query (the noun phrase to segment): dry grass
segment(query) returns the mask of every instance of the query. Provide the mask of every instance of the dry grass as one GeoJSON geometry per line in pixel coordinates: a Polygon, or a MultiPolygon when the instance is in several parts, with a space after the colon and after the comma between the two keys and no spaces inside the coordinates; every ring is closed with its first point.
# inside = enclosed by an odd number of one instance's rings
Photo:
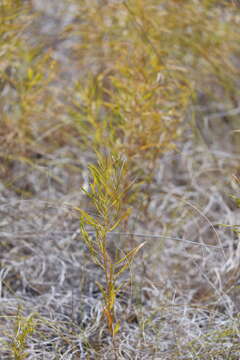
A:
{"type": "Polygon", "coordinates": [[[1,88],[0,109],[2,114],[0,136],[0,356],[2,360],[44,359],[145,359],[184,360],[223,359],[236,360],[240,358],[240,292],[239,288],[240,252],[238,227],[239,223],[239,133],[235,131],[239,127],[239,5],[237,1],[130,1],[126,2],[92,1],[50,2],[47,7],[45,2],[5,0],[1,2],[0,42],[2,50],[0,56],[1,88]],[[119,183],[114,182],[112,162],[103,185],[98,179],[95,150],[123,158],[128,169],[119,183]],[[137,249],[145,241],[145,246],[128,263],[120,277],[126,286],[117,289],[118,282],[110,283],[117,291],[105,298],[103,273],[110,279],[108,270],[132,249],[137,249]],[[92,181],[88,171],[90,163],[94,179],[89,195],[95,195],[95,207],[80,189],[88,190],[92,181]],[[89,255],[89,249],[97,259],[110,258],[104,269],[89,255]],[[114,223],[103,222],[102,210],[114,223]],[[100,225],[104,227],[104,239],[97,233],[100,225]],[[129,183],[135,178],[135,187],[129,192],[129,183]],[[91,229],[85,226],[90,220],[95,220],[91,229]],[[132,211],[128,217],[123,216],[129,207],[132,211]],[[108,320],[116,320],[114,329],[108,320]],[[114,300],[109,308],[107,299],[114,300]],[[80,231],[80,217],[84,231],[80,231]]]}
{"type": "MultiPolygon", "coordinates": [[[[161,166],[152,185],[152,199],[149,205],[149,218],[147,224],[137,210],[133,213],[131,221],[131,234],[113,233],[110,238],[117,248],[129,247],[147,241],[142,254],[136,257],[132,269],[131,283],[116,299],[116,313],[121,322],[121,329],[115,339],[118,359],[162,358],[177,359],[185,358],[207,359],[211,350],[213,360],[226,357],[232,352],[230,359],[237,359],[239,355],[238,343],[239,339],[239,247],[237,234],[218,224],[238,224],[239,210],[227,194],[232,192],[230,181],[226,181],[229,164],[228,154],[218,156],[212,161],[200,147],[192,149],[190,140],[178,155],[166,155],[161,161],[161,166]],[[180,167],[177,178],[170,167],[176,168],[176,156],[180,167]],[[193,158],[198,164],[198,173],[193,168],[193,158]]],[[[33,359],[44,357],[48,359],[61,358],[65,359],[76,358],[109,359],[113,356],[111,340],[106,332],[106,326],[102,314],[102,295],[96,284],[101,278],[101,270],[92,264],[80,239],[77,214],[72,212],[64,203],[76,206],[82,203],[81,194],[70,194],[58,201],[50,195],[47,201],[18,199],[13,192],[5,189],[2,193],[1,207],[1,307],[2,359],[10,359],[9,345],[14,333],[15,318],[21,305],[25,318],[34,312],[36,319],[35,331],[29,336],[27,349],[33,359]]],[[[53,184],[48,193],[54,194],[53,184]]]]}

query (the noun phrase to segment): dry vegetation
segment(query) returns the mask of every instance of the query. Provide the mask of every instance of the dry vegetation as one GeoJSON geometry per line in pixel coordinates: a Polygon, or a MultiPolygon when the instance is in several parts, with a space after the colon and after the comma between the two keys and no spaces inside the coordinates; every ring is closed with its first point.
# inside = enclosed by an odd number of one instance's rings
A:
{"type": "Polygon", "coordinates": [[[35,0],[0,0],[0,292],[0,360],[85,359],[222,360],[236,360],[240,358],[240,246],[239,242],[240,134],[240,8],[239,1],[189,0],[130,0],[126,1],[96,0],[39,1],[35,0]]]}

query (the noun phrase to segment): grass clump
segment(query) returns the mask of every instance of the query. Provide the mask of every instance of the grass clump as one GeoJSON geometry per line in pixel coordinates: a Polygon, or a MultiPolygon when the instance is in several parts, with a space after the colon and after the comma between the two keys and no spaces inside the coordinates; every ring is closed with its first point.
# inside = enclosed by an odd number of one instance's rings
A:
{"type": "Polygon", "coordinates": [[[28,344],[30,336],[34,333],[36,325],[35,316],[36,315],[32,314],[28,316],[27,317],[23,315],[20,307],[19,306],[17,314],[15,318],[13,331],[13,335],[9,335],[10,343],[9,341],[9,346],[12,358],[15,360],[24,360],[28,358],[29,354],[28,348],[29,348],[28,344]]]}

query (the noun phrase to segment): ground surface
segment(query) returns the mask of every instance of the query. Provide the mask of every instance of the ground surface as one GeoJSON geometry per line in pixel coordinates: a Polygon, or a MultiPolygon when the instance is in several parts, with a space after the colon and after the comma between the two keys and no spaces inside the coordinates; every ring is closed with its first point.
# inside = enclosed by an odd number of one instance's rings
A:
{"type": "MultiPolygon", "coordinates": [[[[135,213],[132,222],[132,234],[112,235],[112,241],[122,245],[137,244],[144,240],[146,244],[140,255],[133,261],[131,282],[117,300],[117,311],[122,319],[122,328],[116,339],[118,358],[129,359],[176,359],[197,358],[209,358],[209,352],[213,352],[212,358],[220,359],[232,352],[230,359],[237,359],[239,355],[239,315],[240,305],[239,278],[240,251],[237,234],[219,224],[237,224],[240,211],[229,195],[235,192],[231,182],[231,170],[240,160],[227,153],[207,151],[203,144],[193,148],[190,136],[178,153],[167,154],[161,161],[161,165],[151,188],[151,200],[148,206],[149,218],[147,223],[135,213]]],[[[64,194],[63,188],[50,179],[41,180],[37,174],[26,174],[24,167],[17,170],[18,175],[24,174],[26,183],[36,188],[37,195],[29,200],[20,199],[14,192],[2,187],[1,192],[1,328],[2,340],[9,341],[14,334],[13,321],[18,308],[23,317],[34,313],[35,330],[28,340],[31,358],[55,359],[57,353],[60,359],[90,358],[110,359],[112,352],[111,344],[104,331],[104,322],[101,318],[101,295],[94,281],[102,276],[98,269],[92,265],[78,233],[78,218],[67,204],[81,205],[81,194],[78,190],[64,194]]],[[[82,174],[75,175],[70,180],[67,172],[61,171],[61,179],[65,186],[70,181],[81,184],[82,174]]],[[[9,359],[9,353],[2,350],[2,359],[9,359]]],[[[58,167],[52,166],[51,173],[57,173],[58,167]]]]}

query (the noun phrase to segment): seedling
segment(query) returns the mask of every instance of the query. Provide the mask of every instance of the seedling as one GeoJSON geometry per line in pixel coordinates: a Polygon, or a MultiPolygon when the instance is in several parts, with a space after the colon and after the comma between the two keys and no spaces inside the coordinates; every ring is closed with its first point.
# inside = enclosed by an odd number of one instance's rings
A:
{"type": "Polygon", "coordinates": [[[121,274],[129,268],[135,256],[145,243],[142,243],[130,251],[121,255],[112,256],[108,249],[108,235],[120,225],[120,223],[128,217],[130,212],[129,205],[133,195],[131,191],[133,184],[132,182],[127,183],[127,176],[128,172],[126,163],[116,156],[104,156],[98,153],[98,160],[97,165],[90,165],[89,169],[93,180],[89,187],[89,190],[83,190],[90,200],[97,216],[93,216],[81,209],[77,208],[80,213],[80,226],[82,237],[90,253],[92,261],[99,266],[104,274],[105,280],[103,283],[96,282],[102,294],[104,303],[103,312],[105,316],[110,334],[113,338],[118,331],[120,326],[120,321],[115,318],[115,306],[116,296],[125,282],[118,281],[121,274]],[[89,226],[94,230],[95,234],[94,240],[89,233],[89,226]]]}

